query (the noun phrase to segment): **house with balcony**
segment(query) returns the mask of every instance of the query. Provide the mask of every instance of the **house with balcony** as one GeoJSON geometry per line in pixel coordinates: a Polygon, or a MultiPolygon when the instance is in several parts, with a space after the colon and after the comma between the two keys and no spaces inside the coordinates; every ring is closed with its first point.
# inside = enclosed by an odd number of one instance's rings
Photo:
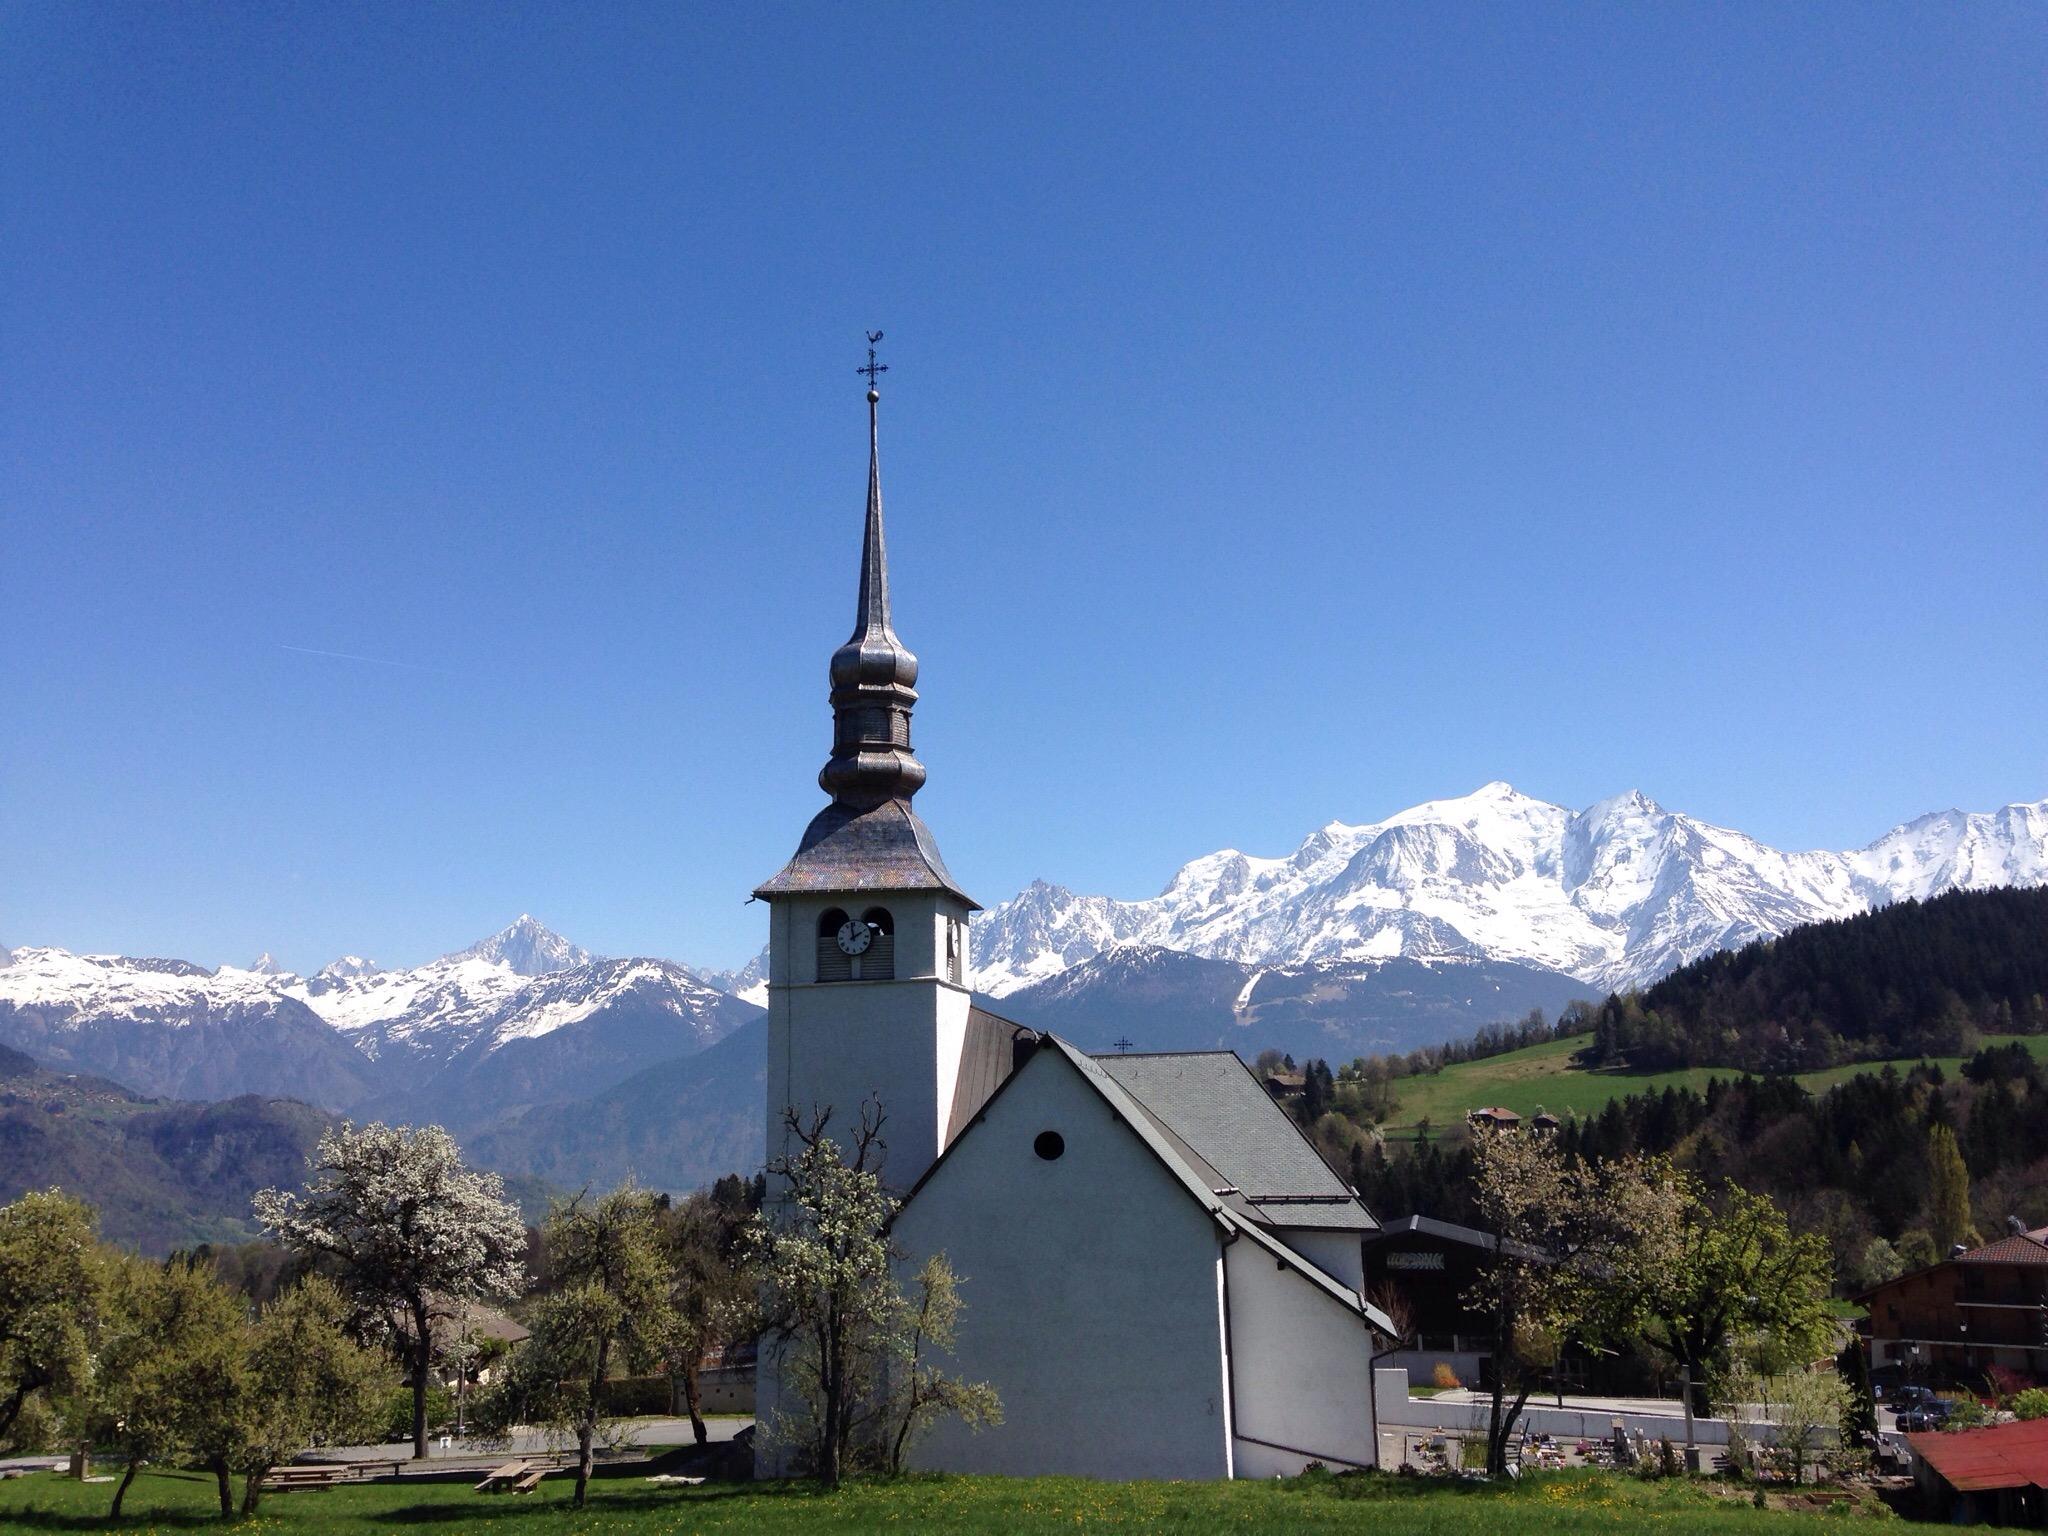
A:
{"type": "Polygon", "coordinates": [[[1875,1286],[1856,1298],[1868,1308],[1867,1332],[1872,1370],[1888,1368],[1950,1381],[1980,1378],[1995,1365],[2048,1381],[2048,1228],[2013,1231],[1995,1241],[1955,1253],[1946,1260],[1875,1286]]]}

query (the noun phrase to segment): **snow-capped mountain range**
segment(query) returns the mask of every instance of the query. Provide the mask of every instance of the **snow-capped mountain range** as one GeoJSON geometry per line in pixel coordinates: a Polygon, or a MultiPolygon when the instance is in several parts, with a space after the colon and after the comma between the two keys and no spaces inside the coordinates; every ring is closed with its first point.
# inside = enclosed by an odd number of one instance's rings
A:
{"type": "Polygon", "coordinates": [[[522,1044],[521,1060],[563,1056],[551,1069],[567,1080],[588,1078],[595,1063],[623,1056],[625,1041],[652,1059],[701,1051],[754,1012],[683,965],[660,959],[598,959],[524,915],[506,929],[467,949],[421,966],[388,972],[357,956],[344,957],[308,978],[280,970],[267,954],[247,968],[227,966],[211,972],[183,961],[75,955],[61,949],[30,947],[0,952],[0,1039],[50,1064],[102,1073],[142,1092],[188,1097],[289,1092],[336,1110],[450,1085],[449,1073],[473,1079],[485,1061],[522,1044]],[[575,1036],[573,1044],[540,1054],[537,1042],[575,1036]]]}
{"type": "Polygon", "coordinates": [[[1326,824],[1286,856],[1266,858],[1225,849],[1184,865],[1157,897],[1128,901],[1078,894],[1040,881],[975,920],[971,950],[978,990],[1003,997],[1121,945],[1136,944],[1270,967],[1407,958],[1507,960],[1561,972],[1602,990],[1643,984],[1704,953],[1898,900],[1947,890],[2048,882],[2048,799],[1986,813],[1938,812],[1899,826],[1858,851],[1781,853],[1745,835],[1664,808],[1633,790],[1574,812],[1494,782],[1460,798],[1428,802],[1372,824],[1326,824]]]}
{"type": "MultiPolygon", "coordinates": [[[[1327,824],[1282,858],[1221,851],[1188,863],[1157,897],[1128,902],[1037,883],[976,920],[973,982],[1026,1020],[1127,1029],[1154,1015],[1255,1048],[1296,1027],[1347,1050],[1430,1031],[1442,1039],[1562,996],[1646,982],[1705,952],[1946,888],[2048,882],[2048,799],[1991,813],[1926,815],[1855,851],[1786,853],[1627,793],[1574,812],[1496,783],[1365,825],[1327,824]]],[[[388,971],[349,955],[306,977],[282,971],[270,957],[213,971],[179,960],[77,955],[55,948],[0,949],[0,1040],[56,1069],[102,1074],[142,1093],[194,1098],[286,1093],[330,1109],[481,1127],[517,1113],[606,1091],[652,1063],[696,1055],[758,1015],[763,966],[708,973],[663,958],[598,959],[525,915],[497,935],[423,966],[388,971]]]]}
{"type": "MultiPolygon", "coordinates": [[[[1221,851],[1186,864],[1156,898],[1127,902],[1038,883],[980,917],[974,928],[975,983],[1014,1016],[1103,1049],[1128,1036],[1146,1049],[1280,1046],[1334,1058],[1464,1036],[1479,1026],[1657,976],[1700,953],[1888,902],[1963,887],[2048,884],[2048,801],[1921,817],[1852,852],[1785,853],[1626,793],[1575,812],[1494,784],[1365,825],[1327,824],[1282,858],[1221,851]]],[[[502,1171],[566,1183],[633,1172],[677,1190],[760,1161],[763,961],[720,973],[653,958],[597,959],[526,915],[493,937],[425,965],[391,971],[347,955],[307,977],[284,972],[270,956],[212,971],[184,961],[0,948],[0,1041],[59,1073],[94,1074],[146,1095],[185,1099],[288,1096],[342,1114],[448,1126],[502,1171]]]]}

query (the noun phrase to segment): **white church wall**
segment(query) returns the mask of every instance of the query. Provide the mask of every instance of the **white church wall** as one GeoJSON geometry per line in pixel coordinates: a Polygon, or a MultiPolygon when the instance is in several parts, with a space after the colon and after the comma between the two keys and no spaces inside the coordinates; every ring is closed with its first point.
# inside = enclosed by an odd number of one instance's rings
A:
{"type": "Polygon", "coordinates": [[[1342,1231],[1320,1228],[1279,1228],[1275,1235],[1324,1271],[1354,1290],[1360,1290],[1364,1282],[1362,1233],[1355,1231],[1342,1231]]]}
{"type": "Polygon", "coordinates": [[[756,1373],[754,1414],[756,1421],[754,1472],[757,1477],[772,1478],[790,1475],[796,1470],[796,1459],[792,1447],[782,1442],[773,1431],[785,1411],[793,1414],[798,1411],[797,1403],[783,1403],[780,1362],[781,1344],[773,1335],[765,1335],[759,1340],[756,1373]]]}
{"type": "Polygon", "coordinates": [[[1212,1219],[1064,1059],[1043,1051],[1029,1060],[951,1151],[944,1166],[899,1215],[895,1231],[911,1270],[933,1251],[943,1251],[962,1280],[964,1311],[953,1369],[996,1386],[1006,1422],[976,1435],[950,1424],[937,1427],[913,1457],[925,1469],[1022,1475],[1059,1473],[1109,1478],[1225,1478],[1230,1470],[1216,1278],[1217,1227],[1212,1219]],[[1063,1154],[1050,1162],[1035,1154],[1033,1142],[1045,1130],[1063,1137],[1063,1154]]]}
{"type": "Polygon", "coordinates": [[[1241,1238],[1225,1250],[1236,1462],[1238,1476],[1292,1475],[1316,1459],[1335,1469],[1376,1465],[1372,1386],[1373,1336],[1360,1316],[1249,1238],[1241,1238]]]}

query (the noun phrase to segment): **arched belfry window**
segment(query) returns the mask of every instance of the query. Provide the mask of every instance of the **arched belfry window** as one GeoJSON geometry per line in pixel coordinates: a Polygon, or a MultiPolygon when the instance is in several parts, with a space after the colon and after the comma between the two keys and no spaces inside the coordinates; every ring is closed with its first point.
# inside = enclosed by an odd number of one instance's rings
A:
{"type": "Polygon", "coordinates": [[[833,908],[819,914],[816,937],[817,979],[822,982],[850,980],[892,979],[894,975],[894,929],[892,916],[885,908],[870,908],[858,919],[851,919],[844,910],[833,908]]]}
{"type": "Polygon", "coordinates": [[[857,974],[864,979],[892,979],[894,975],[894,929],[892,915],[884,908],[877,907],[866,910],[861,919],[870,932],[871,938],[869,949],[860,957],[857,974]]]}
{"type": "Polygon", "coordinates": [[[820,982],[852,979],[852,957],[840,941],[842,932],[849,920],[846,911],[835,908],[823,912],[818,919],[816,939],[817,978],[820,982]]]}

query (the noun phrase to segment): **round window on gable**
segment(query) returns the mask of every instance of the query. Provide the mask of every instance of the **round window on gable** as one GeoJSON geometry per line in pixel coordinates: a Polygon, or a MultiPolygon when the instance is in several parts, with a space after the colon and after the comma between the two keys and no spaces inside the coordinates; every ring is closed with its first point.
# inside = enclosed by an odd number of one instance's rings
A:
{"type": "Polygon", "coordinates": [[[1033,1150],[1040,1159],[1049,1161],[1058,1159],[1065,1150],[1064,1138],[1057,1131],[1047,1130],[1038,1134],[1033,1143],[1033,1150]]]}

